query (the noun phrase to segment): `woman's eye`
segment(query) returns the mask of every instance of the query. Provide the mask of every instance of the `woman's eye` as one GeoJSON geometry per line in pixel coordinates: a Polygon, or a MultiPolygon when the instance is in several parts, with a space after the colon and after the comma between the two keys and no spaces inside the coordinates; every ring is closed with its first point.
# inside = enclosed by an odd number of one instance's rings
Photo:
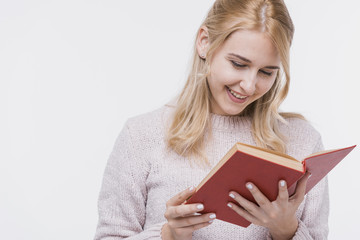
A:
{"type": "Polygon", "coordinates": [[[262,70],[260,70],[260,72],[268,76],[271,76],[273,72],[269,72],[262,70]]]}
{"type": "Polygon", "coordinates": [[[242,68],[247,66],[245,65],[243,65],[236,62],[232,60],[231,61],[232,65],[237,68],[242,68]]]}
{"type": "MultiPolygon", "coordinates": [[[[232,60],[230,60],[230,61],[235,68],[244,68],[248,66],[246,65],[244,65],[232,60]]],[[[263,70],[259,70],[259,72],[267,76],[272,76],[273,72],[273,71],[268,72],[268,71],[263,70]]]]}

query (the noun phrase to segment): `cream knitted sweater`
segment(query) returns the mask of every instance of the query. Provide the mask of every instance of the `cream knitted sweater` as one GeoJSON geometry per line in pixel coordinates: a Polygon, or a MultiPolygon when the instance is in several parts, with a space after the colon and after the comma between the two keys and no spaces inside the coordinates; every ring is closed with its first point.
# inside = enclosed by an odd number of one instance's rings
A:
{"type": "MultiPolygon", "coordinates": [[[[165,106],[155,111],[129,119],[118,137],[105,169],[98,205],[99,219],[95,239],[111,240],[124,239],[160,239],[161,226],[166,222],[164,215],[166,207],[165,203],[177,193],[191,186],[197,186],[210,170],[190,163],[187,159],[167,150],[164,138],[165,128],[173,108],[165,106]]],[[[327,177],[325,178],[306,195],[297,212],[299,226],[294,239],[326,239],[328,232],[328,218],[329,206],[327,177]]],[[[214,166],[236,142],[240,142],[255,145],[251,132],[251,119],[244,117],[224,116],[211,114],[212,132],[212,139],[206,143],[206,152],[212,166],[214,166]]],[[[314,152],[322,150],[322,144],[320,134],[305,121],[297,119],[288,119],[288,124],[281,124],[281,131],[288,138],[287,153],[295,158],[300,159],[314,152]]],[[[193,232],[193,239],[215,240],[224,239],[271,239],[269,232],[266,228],[251,224],[247,229],[218,220],[216,220],[209,226],[193,232]]]]}

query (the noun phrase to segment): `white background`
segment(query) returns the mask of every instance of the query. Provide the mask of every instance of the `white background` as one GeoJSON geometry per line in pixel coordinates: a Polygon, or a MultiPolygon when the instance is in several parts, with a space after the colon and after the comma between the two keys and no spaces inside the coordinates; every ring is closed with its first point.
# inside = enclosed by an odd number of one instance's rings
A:
{"type": "MultiPolygon", "coordinates": [[[[64,0],[60,1],[40,0],[0,0],[0,238],[21,240],[64,239],[93,239],[97,221],[97,200],[104,168],[116,137],[127,118],[156,109],[172,99],[184,84],[187,68],[196,31],[213,1],[209,0],[156,1],[90,0],[64,0]]],[[[336,148],[360,143],[359,88],[360,84],[360,26],[359,1],[311,0],[293,1],[287,0],[287,4],[296,28],[291,64],[292,82],[290,94],[281,110],[300,112],[320,131],[326,148],[336,148]]],[[[360,235],[359,220],[359,184],[360,152],[357,148],[349,157],[330,173],[330,239],[352,239],[360,235]]]]}

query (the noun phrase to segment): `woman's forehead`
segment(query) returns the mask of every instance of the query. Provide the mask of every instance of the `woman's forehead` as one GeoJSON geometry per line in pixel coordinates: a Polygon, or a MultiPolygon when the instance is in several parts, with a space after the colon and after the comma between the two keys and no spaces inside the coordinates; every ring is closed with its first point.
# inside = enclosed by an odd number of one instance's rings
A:
{"type": "Polygon", "coordinates": [[[270,38],[266,33],[254,30],[238,30],[231,34],[229,38],[222,45],[219,50],[225,54],[236,54],[241,56],[253,62],[270,62],[275,63],[281,60],[277,50],[270,38]]]}

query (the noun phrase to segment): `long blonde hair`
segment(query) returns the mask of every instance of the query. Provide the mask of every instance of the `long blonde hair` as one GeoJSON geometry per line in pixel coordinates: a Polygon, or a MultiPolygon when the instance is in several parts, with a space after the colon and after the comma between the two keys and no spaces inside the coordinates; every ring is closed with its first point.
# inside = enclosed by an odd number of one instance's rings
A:
{"type": "Polygon", "coordinates": [[[205,26],[208,31],[209,47],[206,56],[206,60],[200,58],[196,50],[196,40],[195,42],[192,65],[187,81],[177,100],[176,107],[171,124],[167,132],[166,139],[169,147],[177,153],[184,156],[194,156],[207,161],[204,151],[205,134],[211,130],[210,121],[211,102],[212,98],[207,82],[207,77],[210,72],[210,61],[215,52],[233,32],[244,29],[265,32],[270,38],[277,49],[281,60],[281,68],[272,87],[264,96],[247,106],[241,114],[252,118],[252,133],[257,145],[282,152],[286,150],[286,140],[279,130],[279,121],[285,121],[284,117],[301,117],[301,115],[289,113],[279,113],[278,108],[288,93],[290,80],[289,69],[289,53],[294,31],[294,27],[285,4],[282,0],[217,0],[212,7],[201,26],[205,26]]]}

